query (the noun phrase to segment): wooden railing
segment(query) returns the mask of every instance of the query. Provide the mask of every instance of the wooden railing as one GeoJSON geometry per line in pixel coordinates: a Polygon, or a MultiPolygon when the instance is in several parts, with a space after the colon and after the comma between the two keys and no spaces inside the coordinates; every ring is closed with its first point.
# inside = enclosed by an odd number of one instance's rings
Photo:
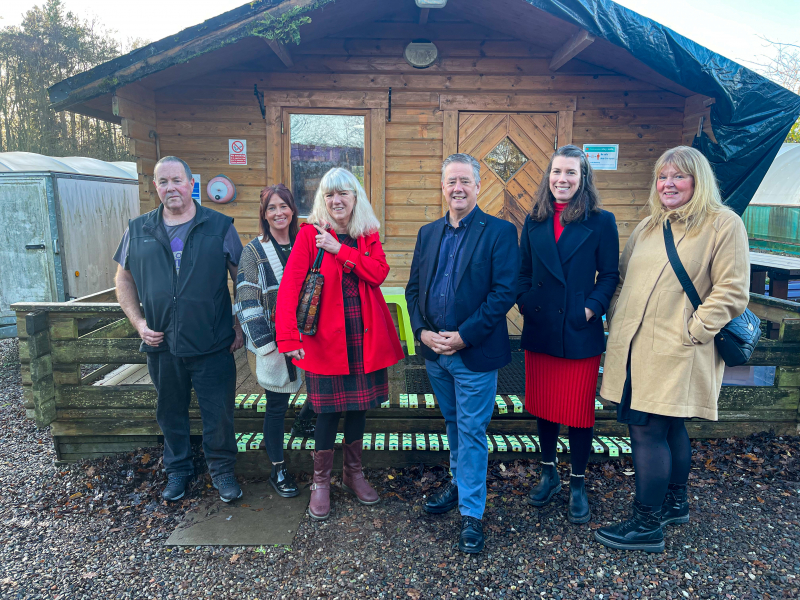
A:
{"type": "MultiPolygon", "coordinates": [[[[155,420],[156,393],[152,385],[92,385],[99,377],[123,364],[144,364],[147,358],[139,350],[140,341],[117,303],[109,302],[112,297],[109,291],[65,303],[19,303],[12,306],[17,314],[25,403],[29,415],[40,428],[57,421],[64,425],[69,422],[72,431],[78,431],[77,423],[95,420],[133,424],[126,435],[157,435],[155,420]],[[92,373],[81,375],[81,365],[96,365],[92,373]]],[[[720,422],[697,422],[690,427],[690,433],[699,437],[725,437],[772,429],[782,434],[797,433],[800,399],[800,304],[751,294],[750,307],[759,317],[780,324],[779,339],[762,339],[748,365],[777,367],[773,386],[725,386],[720,397],[720,422]]],[[[199,418],[194,400],[190,412],[199,418]]],[[[119,427],[104,434],[118,436],[119,427]]],[[[248,417],[246,426],[252,426],[256,419],[248,417]]],[[[609,413],[607,426],[613,428],[609,413]]]]}

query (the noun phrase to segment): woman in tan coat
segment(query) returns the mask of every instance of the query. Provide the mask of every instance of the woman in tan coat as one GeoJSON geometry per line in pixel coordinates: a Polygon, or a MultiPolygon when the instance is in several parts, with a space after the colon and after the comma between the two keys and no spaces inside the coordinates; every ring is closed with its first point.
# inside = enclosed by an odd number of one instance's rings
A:
{"type": "Polygon", "coordinates": [[[651,214],[638,225],[630,237],[620,258],[620,279],[608,313],[609,333],[600,396],[618,404],[618,421],[629,425],[636,476],[636,496],[631,520],[595,531],[595,538],[608,547],[659,552],[664,550],[663,525],[688,522],[687,484],[692,451],[683,419],[697,417],[716,421],[724,364],[715,346],[714,337],[730,320],[742,314],[748,304],[749,274],[749,250],[746,230],[740,217],[722,204],[716,180],[707,159],[697,150],[682,145],[667,151],[656,162],[649,203],[651,214]],[[663,232],[668,220],[679,256],[703,302],[695,312],[668,260],[663,232]]]}

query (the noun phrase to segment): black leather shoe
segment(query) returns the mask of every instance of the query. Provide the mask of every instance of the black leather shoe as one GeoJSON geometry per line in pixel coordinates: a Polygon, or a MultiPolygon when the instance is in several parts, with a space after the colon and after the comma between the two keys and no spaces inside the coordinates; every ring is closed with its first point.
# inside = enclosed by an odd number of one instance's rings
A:
{"type": "Polygon", "coordinates": [[[585,487],[585,477],[579,476],[571,475],[570,480],[570,494],[568,512],[568,521],[574,524],[580,524],[589,522],[591,518],[591,514],[587,494],[585,487]]]}
{"type": "Polygon", "coordinates": [[[462,522],[458,545],[458,549],[463,552],[468,554],[479,553],[484,549],[484,537],[482,521],[474,517],[464,516],[462,522]]]}
{"type": "Polygon", "coordinates": [[[173,502],[183,498],[187,487],[192,478],[191,476],[175,474],[168,474],[168,480],[167,484],[162,492],[162,498],[169,502],[173,502]]]}
{"type": "Polygon", "coordinates": [[[670,483],[662,506],[661,525],[663,527],[667,525],[685,523],[689,521],[689,505],[687,495],[687,485],[674,484],[670,483]]]}
{"type": "Polygon", "coordinates": [[[542,463],[542,470],[539,483],[529,492],[528,503],[533,506],[542,507],[548,504],[557,493],[561,491],[562,487],[557,468],[554,463],[542,463]]]}
{"type": "Polygon", "coordinates": [[[286,471],[285,462],[272,465],[272,469],[269,481],[279,496],[286,498],[295,497],[299,495],[300,491],[294,479],[293,475],[286,471]]]}
{"type": "Polygon", "coordinates": [[[626,521],[615,525],[596,530],[594,534],[596,540],[607,547],[623,550],[639,550],[649,552],[663,552],[665,546],[662,527],[660,523],[661,517],[660,507],[645,506],[638,501],[634,501],[632,517],[626,521]]]}
{"type": "Polygon", "coordinates": [[[446,513],[456,507],[458,503],[458,488],[456,484],[451,481],[440,492],[430,497],[424,505],[424,510],[429,513],[434,514],[446,513]]]}

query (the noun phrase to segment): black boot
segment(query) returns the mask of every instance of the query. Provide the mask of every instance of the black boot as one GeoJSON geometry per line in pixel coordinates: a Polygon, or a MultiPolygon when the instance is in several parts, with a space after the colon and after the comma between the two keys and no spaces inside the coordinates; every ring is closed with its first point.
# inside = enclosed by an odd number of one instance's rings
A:
{"type": "Polygon", "coordinates": [[[291,431],[292,435],[298,437],[313,437],[315,432],[315,427],[311,419],[301,418],[300,412],[293,422],[291,431]]]}
{"type": "Polygon", "coordinates": [[[585,487],[585,476],[571,474],[570,481],[570,493],[568,513],[568,520],[574,524],[580,524],[589,522],[591,518],[591,514],[587,494],[585,487]]]}
{"type": "Polygon", "coordinates": [[[662,506],[661,526],[663,527],[667,525],[685,523],[689,521],[689,505],[687,497],[687,484],[682,485],[670,483],[662,506]]]}
{"type": "Polygon", "coordinates": [[[542,471],[539,482],[529,493],[528,503],[533,506],[542,507],[548,504],[552,499],[562,488],[560,479],[555,462],[549,463],[542,462],[542,471]]]}
{"type": "Polygon", "coordinates": [[[623,550],[640,550],[648,552],[663,552],[665,547],[663,533],[660,522],[661,516],[660,507],[646,506],[635,500],[633,507],[633,513],[631,518],[621,523],[596,530],[594,534],[596,540],[607,547],[623,550]]]}
{"type": "Polygon", "coordinates": [[[279,496],[286,498],[298,496],[300,492],[294,478],[286,469],[285,462],[274,464],[273,463],[269,481],[279,496]]]}

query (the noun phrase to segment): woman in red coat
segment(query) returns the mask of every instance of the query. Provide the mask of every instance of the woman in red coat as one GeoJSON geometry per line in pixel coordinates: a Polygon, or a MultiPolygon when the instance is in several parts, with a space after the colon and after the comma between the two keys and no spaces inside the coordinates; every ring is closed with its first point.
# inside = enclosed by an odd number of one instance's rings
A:
{"type": "Polygon", "coordinates": [[[293,358],[294,364],[306,372],[308,398],[318,416],[315,434],[314,471],[309,514],[315,520],[325,520],[330,514],[330,482],[336,433],[341,413],[345,411],[343,454],[343,486],[363,504],[376,504],[380,498],[362,475],[361,458],[366,411],[389,399],[387,368],[405,357],[380,287],[390,270],[378,234],[379,223],[372,210],[365,191],[353,174],[344,168],[334,168],[326,173],[321,180],[307,224],[302,226],[286,266],[279,290],[276,311],[277,344],[280,351],[293,358]],[[324,281],[320,302],[317,333],[312,336],[301,336],[297,326],[296,311],[303,282],[320,248],[325,250],[321,268],[324,281]]]}

